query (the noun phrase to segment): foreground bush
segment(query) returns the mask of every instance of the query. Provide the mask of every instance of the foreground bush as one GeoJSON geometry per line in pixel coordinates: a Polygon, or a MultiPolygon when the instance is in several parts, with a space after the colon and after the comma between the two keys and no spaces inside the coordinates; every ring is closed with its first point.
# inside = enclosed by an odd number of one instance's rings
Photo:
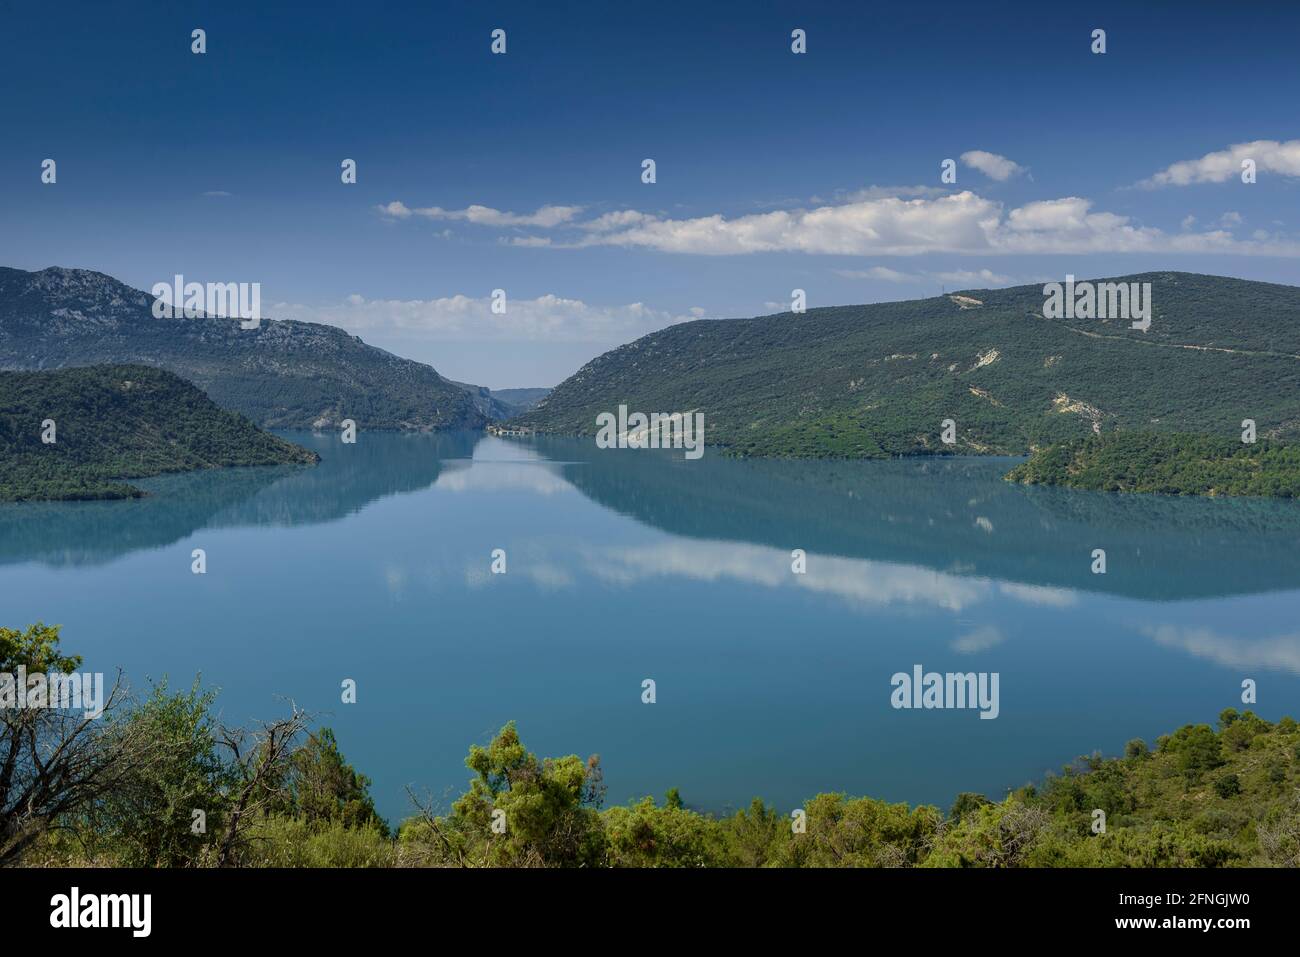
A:
{"type": "MultiPolygon", "coordinates": [[[[1223,711],[1216,726],[1191,724],[1159,738],[1152,749],[1139,739],[1128,743],[1121,758],[1081,758],[1038,786],[1028,785],[996,802],[981,794],[960,793],[949,812],[834,793],[814,795],[793,817],[759,801],[727,817],[689,809],[675,788],[660,803],[649,797],[607,809],[600,757],[539,758],[525,747],[511,722],[486,747],[472,746],[465,764],[474,773],[468,790],[444,812],[425,804],[393,834],[374,808],[369,779],[347,763],[330,728],[309,729],[302,712],[248,729],[224,727],[211,713],[216,693],[195,686],[183,693],[159,684],[145,700],[131,704],[118,686],[109,694],[103,722],[52,709],[0,709],[0,777],[0,865],[205,867],[1159,867],[1300,866],[1300,725],[1288,717],[1273,725],[1250,712],[1223,711]]],[[[81,660],[60,653],[58,629],[37,624],[22,632],[0,628],[0,670],[74,670],[81,660]]]]}
{"type": "Polygon", "coordinates": [[[263,823],[240,862],[242,866],[258,867],[365,868],[394,866],[397,862],[397,852],[394,843],[381,828],[373,824],[349,826],[339,821],[330,822],[322,827],[316,826],[301,818],[272,818],[263,823]]]}

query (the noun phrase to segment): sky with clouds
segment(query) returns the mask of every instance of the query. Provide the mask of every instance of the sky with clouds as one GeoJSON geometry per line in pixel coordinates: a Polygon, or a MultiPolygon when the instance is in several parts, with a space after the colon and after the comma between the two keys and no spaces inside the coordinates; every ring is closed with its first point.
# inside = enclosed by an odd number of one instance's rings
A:
{"type": "Polygon", "coordinates": [[[498,387],[553,385],[598,353],[673,322],[780,311],[800,287],[813,307],[924,296],[959,289],[1173,268],[1300,284],[1300,138],[1294,46],[1300,10],[1280,5],[1247,17],[1227,4],[934,4],[872,8],[835,3],[699,4],[492,3],[271,5],[137,3],[125,7],[11,8],[0,36],[0,78],[9,115],[0,155],[0,264],[32,269],[58,265],[99,269],[143,290],[178,273],[193,281],[260,281],[264,315],[334,323],[376,345],[432,364],[448,377],[498,387]],[[58,183],[40,184],[40,162],[57,159],[58,183]],[[194,27],[207,30],[207,54],[189,52],[194,27]],[[507,54],[492,56],[490,32],[506,29],[507,54]],[[344,158],[357,160],[357,184],[339,182],[344,158]],[[790,52],[792,29],[807,31],[807,54],[790,52]],[[1091,53],[1091,32],[1106,29],[1106,54],[1091,53]],[[506,314],[490,311],[492,290],[506,290],[506,314]],[[1241,183],[1241,162],[1254,160],[1258,181],[1241,183]],[[656,183],[642,183],[643,159],[655,159],[656,183]],[[945,159],[954,160],[956,183],[940,180],[945,159]]]}

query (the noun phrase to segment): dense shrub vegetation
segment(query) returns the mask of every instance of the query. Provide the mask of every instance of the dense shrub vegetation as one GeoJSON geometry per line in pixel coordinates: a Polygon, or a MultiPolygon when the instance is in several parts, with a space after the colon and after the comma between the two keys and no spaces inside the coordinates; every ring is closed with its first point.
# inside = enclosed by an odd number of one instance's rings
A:
{"type": "Polygon", "coordinates": [[[175,375],[152,367],[127,365],[77,368],[46,372],[0,372],[0,501],[47,499],[93,499],[135,497],[144,493],[120,480],[202,468],[317,462],[318,455],[260,430],[240,414],[221,409],[194,386],[175,375]],[[42,441],[46,420],[54,422],[53,444],[42,441]]]}
{"type": "MultiPolygon", "coordinates": [[[[960,794],[948,811],[833,793],[816,795],[803,804],[806,827],[796,834],[790,813],[757,800],[736,813],[715,816],[690,809],[676,790],[609,808],[599,758],[540,758],[526,749],[512,722],[485,747],[471,746],[466,763],[473,775],[468,790],[446,810],[424,804],[393,833],[372,805],[367,778],[347,763],[329,729],[308,730],[295,716],[248,734],[222,726],[213,713],[213,694],[197,687],[177,693],[163,685],[141,702],[112,711],[58,787],[75,790],[78,800],[50,801],[47,815],[33,814],[21,796],[41,792],[40,782],[21,779],[0,786],[0,864],[51,865],[241,866],[686,867],[1153,867],[1300,866],[1300,726],[1289,717],[1272,724],[1247,711],[1224,710],[1215,726],[1190,724],[1154,742],[1130,741],[1121,757],[1083,757],[1039,785],[1026,786],[997,800],[975,793],[960,794]],[[84,780],[80,769],[95,767],[96,747],[113,757],[96,772],[105,779],[84,780]],[[204,811],[204,829],[196,833],[194,810],[204,811]],[[1099,810],[1105,814],[1104,832],[1094,832],[1099,810]]],[[[58,630],[37,625],[22,632],[0,629],[0,669],[77,667],[58,651],[58,630]]],[[[0,711],[0,763],[35,732],[21,713],[0,711]]]]}
{"type": "Polygon", "coordinates": [[[1028,484],[1047,484],[1102,491],[1164,493],[1168,494],[1269,496],[1300,498],[1300,444],[1284,444],[1263,439],[1251,445],[1229,438],[1182,434],[1134,433],[1107,433],[1042,448],[1008,474],[1007,479],[1028,484]]]}
{"type": "Polygon", "coordinates": [[[1188,726],[1158,740],[1153,751],[1140,741],[1131,742],[1122,758],[1083,758],[1039,786],[1027,786],[996,802],[980,794],[961,794],[949,811],[836,794],[817,794],[803,805],[807,829],[795,834],[790,816],[756,800],[745,809],[721,818],[688,810],[675,790],[659,803],[650,798],[602,810],[598,761],[573,757],[541,762],[523,748],[513,725],[507,725],[487,749],[473,748],[468,764],[479,773],[470,792],[442,818],[425,814],[404,824],[399,835],[400,862],[450,865],[896,867],[1117,866],[1300,866],[1300,728],[1289,717],[1275,725],[1229,708],[1220,717],[1217,731],[1206,725],[1188,726]],[[493,834],[487,804],[506,810],[507,833],[493,834]],[[1105,833],[1092,832],[1097,810],[1105,811],[1105,833]]]}
{"type": "Polygon", "coordinates": [[[1152,324],[1145,334],[1121,320],[1044,319],[1042,285],[966,292],[979,306],[943,296],[904,302],[828,307],[747,319],[705,320],[674,325],[596,357],[516,421],[545,432],[593,436],[598,415],[626,404],[631,412],[704,412],[706,441],[741,455],[851,458],[948,452],[1022,454],[1037,446],[1114,430],[1180,431],[1235,436],[1244,417],[1256,419],[1262,437],[1288,438],[1300,431],[1300,288],[1176,272],[1124,276],[1122,282],[1151,282],[1152,324]],[[956,422],[956,444],[942,445],[939,432],[944,419],[956,422]]]}

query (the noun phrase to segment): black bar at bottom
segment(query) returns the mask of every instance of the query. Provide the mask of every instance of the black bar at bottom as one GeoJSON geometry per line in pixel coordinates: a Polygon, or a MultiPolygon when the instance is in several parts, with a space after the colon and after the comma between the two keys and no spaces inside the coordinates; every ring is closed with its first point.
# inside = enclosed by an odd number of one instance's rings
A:
{"type": "Polygon", "coordinates": [[[278,927],[284,932],[263,939],[333,944],[370,943],[404,927],[470,933],[475,925],[492,935],[545,928],[619,933],[605,942],[659,939],[674,927],[694,942],[760,940],[783,926],[796,932],[901,932],[927,943],[950,939],[985,943],[1041,931],[1078,936],[1203,936],[1226,942],[1256,931],[1276,934],[1295,926],[1295,874],[1286,870],[751,870],[706,871],[376,870],[175,870],[15,869],[0,871],[0,890],[8,939],[72,933],[129,942],[239,942],[278,927]],[[119,926],[85,927],[84,923],[115,923],[119,926]]]}

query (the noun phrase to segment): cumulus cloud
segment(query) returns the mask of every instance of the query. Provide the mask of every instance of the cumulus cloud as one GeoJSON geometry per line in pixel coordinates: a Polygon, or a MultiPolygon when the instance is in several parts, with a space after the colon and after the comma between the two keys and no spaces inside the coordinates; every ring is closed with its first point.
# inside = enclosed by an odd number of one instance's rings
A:
{"type": "Polygon", "coordinates": [[[824,255],[912,255],[941,253],[979,255],[1127,252],[1248,253],[1300,255],[1298,244],[1237,241],[1225,230],[1176,235],[1135,223],[1130,217],[1094,210],[1091,200],[1074,197],[1032,202],[1005,212],[1001,204],[965,191],[933,199],[887,197],[807,210],[786,210],[727,218],[720,214],[688,219],[668,219],[633,211],[603,215],[589,233],[570,244],[576,246],[613,245],[695,255],[734,255],[764,252],[799,252],[824,255]]]}
{"type": "Polygon", "coordinates": [[[1023,172],[1025,168],[1004,156],[980,150],[963,152],[960,157],[962,163],[983,173],[990,178],[996,181],[1003,182],[1023,172]]]}
{"type": "MultiPolygon", "coordinates": [[[[1300,256],[1300,243],[1284,237],[1236,239],[1228,229],[1184,230],[1172,233],[1141,224],[1127,216],[1096,210],[1091,200],[1075,196],[1031,202],[1011,209],[968,190],[943,195],[906,197],[883,195],[805,209],[776,210],[728,217],[722,214],[677,219],[636,210],[608,212],[587,220],[577,219],[581,206],[546,206],[526,216],[471,205],[466,211],[412,210],[397,202],[379,208],[388,217],[458,218],[488,226],[516,227],[528,225],[561,231],[554,237],[513,237],[509,243],[571,249],[598,246],[618,246],[692,255],[737,255],[771,252],[800,252],[812,255],[905,256],[940,253],[975,256],[1110,253],[1207,253],[1300,256]]],[[[882,273],[870,278],[890,279],[882,273]]]]}
{"type": "Polygon", "coordinates": [[[1217,183],[1226,182],[1240,177],[1243,160],[1254,160],[1257,172],[1277,174],[1290,177],[1300,176],[1300,139],[1283,142],[1272,140],[1259,140],[1230,146],[1226,149],[1209,153],[1197,159],[1182,160],[1171,165],[1138,184],[1144,187],[1183,186],[1200,183],[1217,183]]]}
{"type": "Polygon", "coordinates": [[[1223,229],[1173,235],[1156,228],[1137,225],[1128,217],[1110,213],[1093,211],[1091,201],[1076,196],[1061,199],[1035,202],[1010,211],[995,240],[1003,251],[1050,253],[1156,252],[1250,254],[1300,256],[1300,245],[1287,241],[1269,243],[1239,241],[1223,229]]]}
{"type": "Polygon", "coordinates": [[[806,210],[777,211],[728,219],[720,215],[681,220],[644,217],[629,227],[587,238],[586,244],[645,246],[663,251],[716,255],[779,251],[795,251],[815,254],[856,255],[876,253],[909,254],[990,247],[989,231],[997,225],[998,206],[967,191],[935,199],[886,197],[806,210]]]}
{"type": "Polygon", "coordinates": [[[624,210],[604,214],[591,220],[579,224],[580,228],[593,232],[602,233],[637,226],[647,222],[654,222],[654,216],[633,210],[624,210]]]}
{"type": "Polygon", "coordinates": [[[492,313],[490,297],[471,298],[463,295],[421,300],[369,299],[353,294],[341,302],[319,306],[278,302],[269,311],[277,318],[330,324],[357,334],[377,332],[446,341],[472,341],[508,339],[588,342],[593,341],[626,341],[666,326],[698,317],[694,314],[678,315],[639,303],[611,306],[597,306],[578,300],[548,294],[532,299],[508,299],[505,314],[492,313]]]}

